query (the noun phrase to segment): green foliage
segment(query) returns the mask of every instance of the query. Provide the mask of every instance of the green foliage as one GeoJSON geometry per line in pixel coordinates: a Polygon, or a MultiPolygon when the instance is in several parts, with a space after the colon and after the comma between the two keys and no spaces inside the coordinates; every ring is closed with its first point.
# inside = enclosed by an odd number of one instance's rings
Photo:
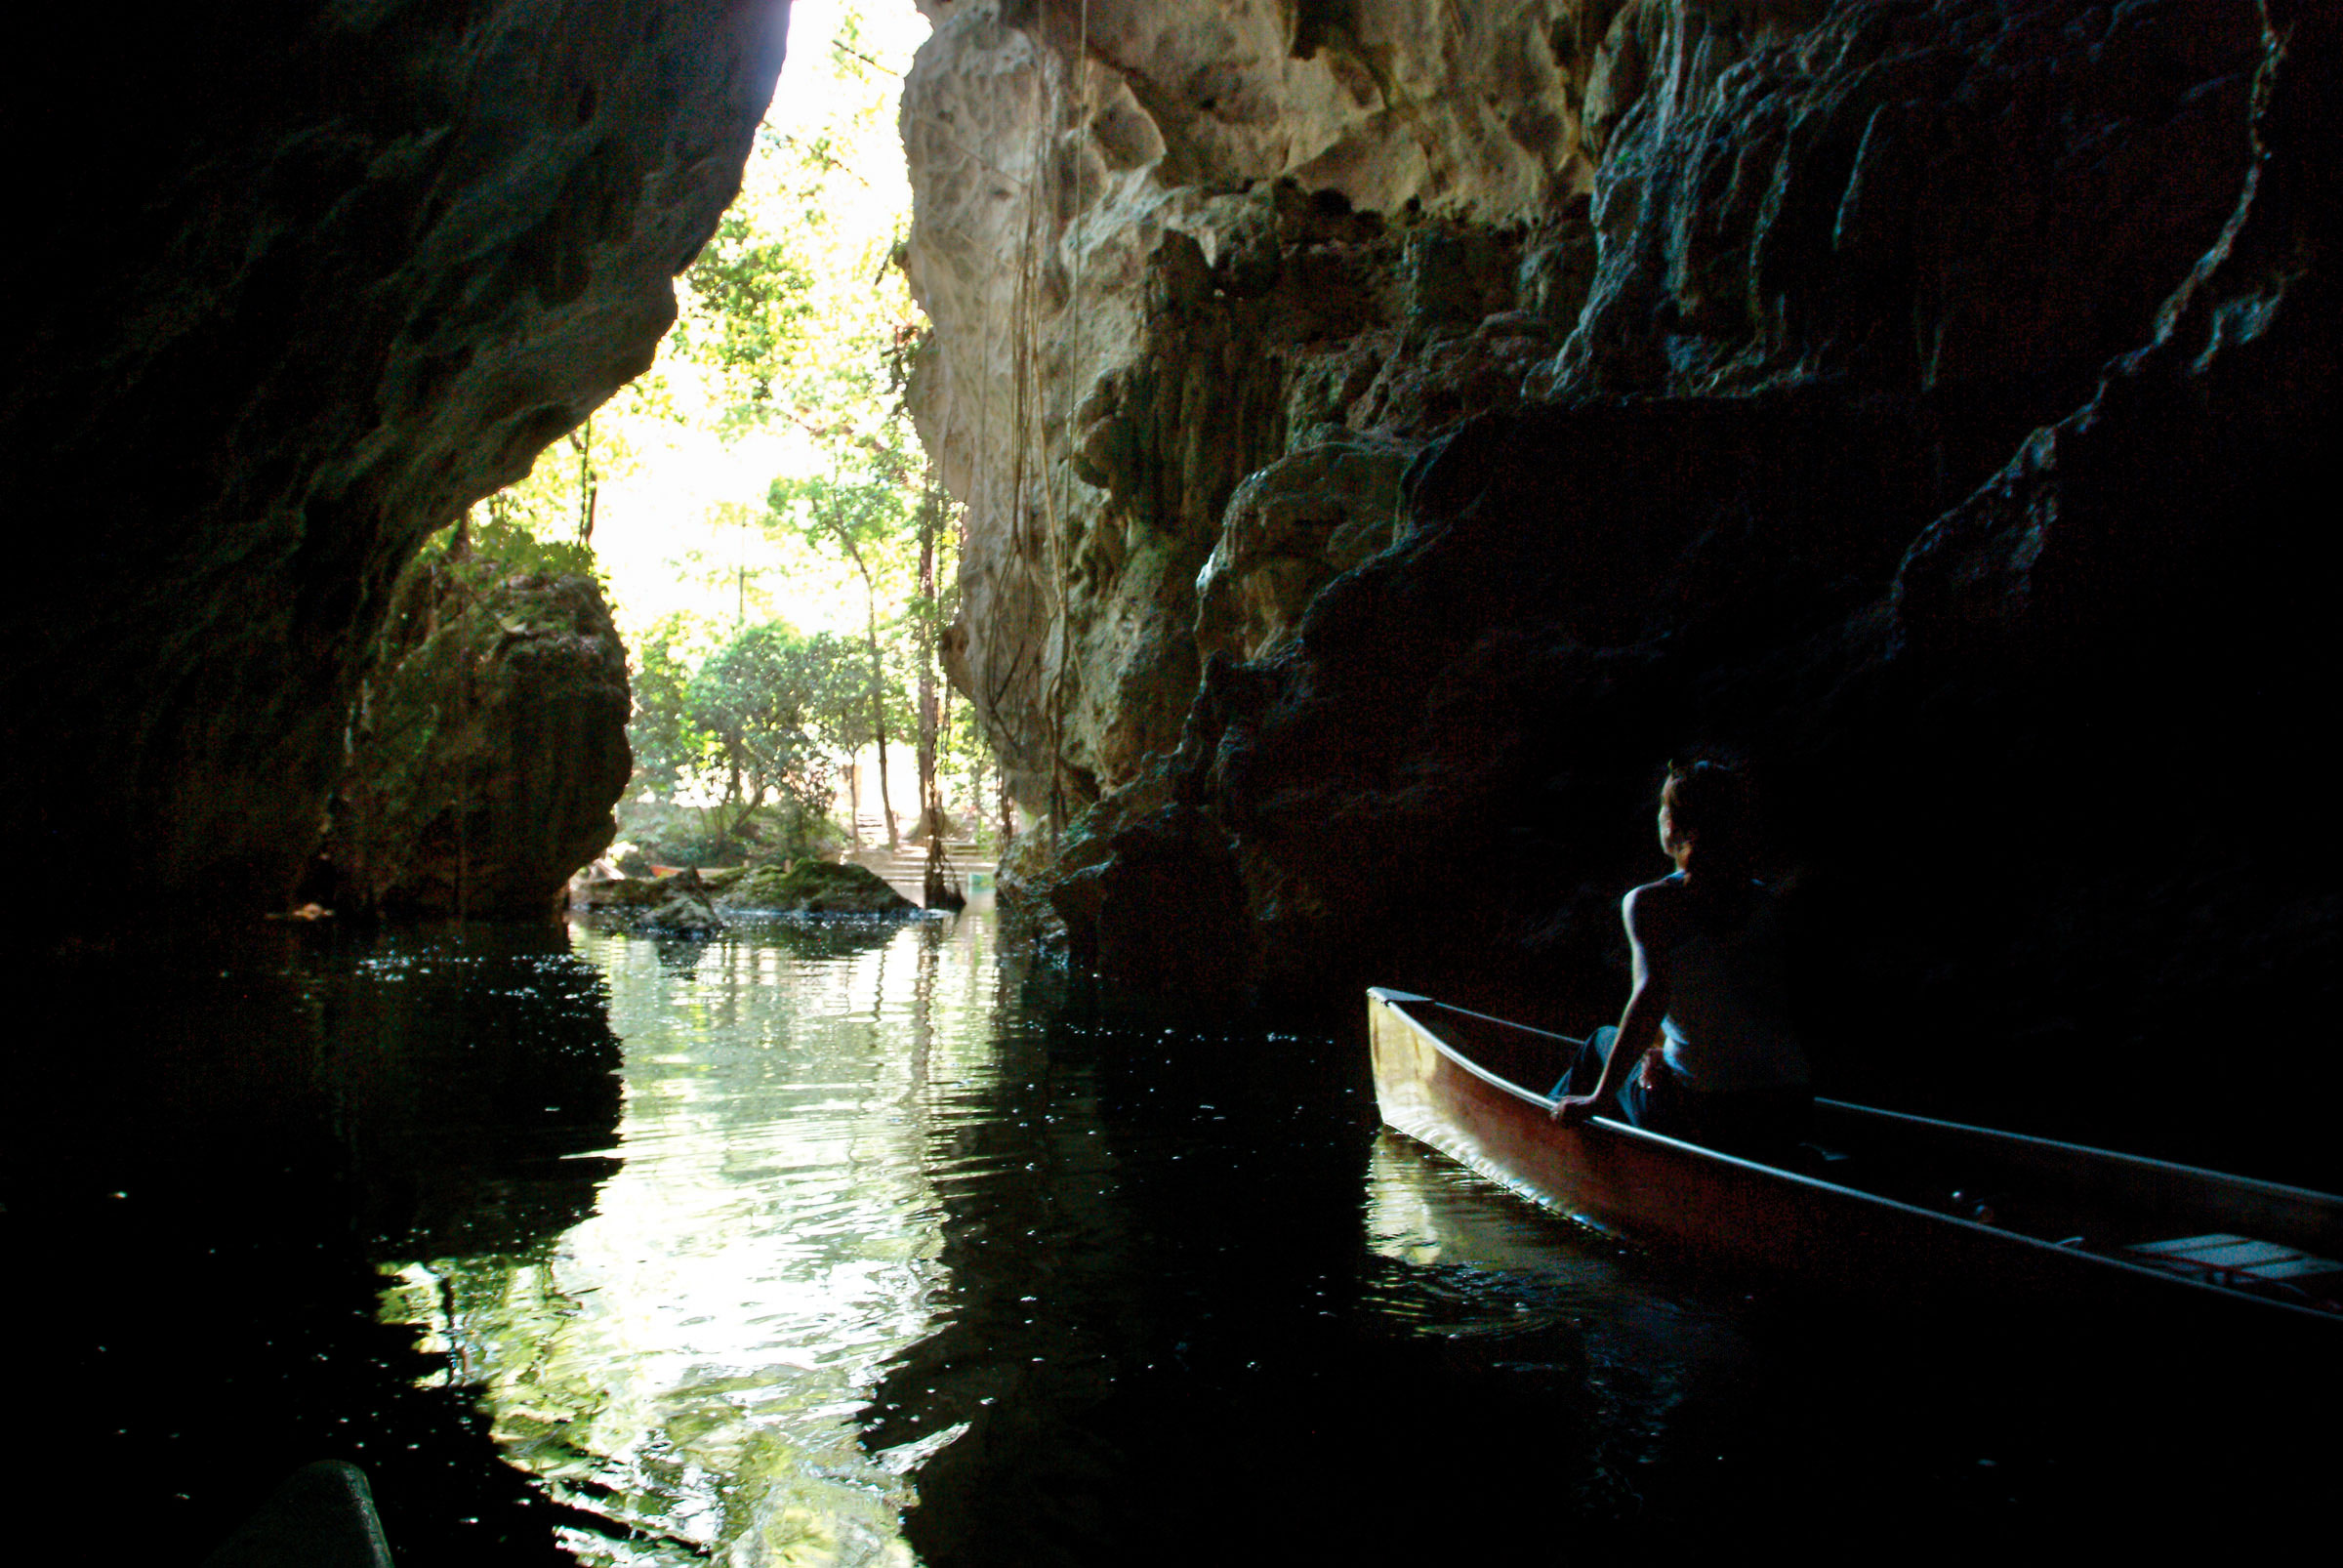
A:
{"type": "Polygon", "coordinates": [[[520,535],[550,551],[564,543],[576,552],[549,557],[557,569],[585,571],[596,569],[589,548],[603,481],[632,474],[641,465],[636,430],[647,417],[672,415],[672,397],[663,378],[652,375],[624,388],[610,402],[539,453],[528,475],[486,499],[474,515],[472,531],[484,537],[520,535]]]}
{"type": "MultiPolygon", "coordinates": [[[[884,739],[899,765],[922,744],[919,692],[956,607],[957,518],[931,494],[902,395],[927,330],[897,262],[909,216],[895,120],[898,82],[919,29],[846,6],[831,38],[793,36],[793,87],[754,141],[738,198],[678,282],[678,318],[654,369],[596,414],[593,426],[548,449],[534,473],[496,499],[494,516],[539,543],[579,539],[596,481],[665,450],[695,478],[667,485],[659,549],[677,574],[632,606],[692,606],[645,628],[630,616],[626,582],[615,594],[635,642],[637,807],[712,814],[704,831],[678,820],[655,826],[671,848],[698,832],[702,849],[722,848],[735,823],[750,832],[786,799],[822,805],[840,760],[884,739]],[[761,509],[734,487],[732,457],[752,452],[775,474],[761,509]],[[796,636],[780,620],[837,627],[837,635],[796,636]],[[850,619],[836,586],[857,590],[850,619]],[[932,569],[919,569],[925,537],[932,569]]],[[[990,764],[966,704],[948,698],[934,752],[952,816],[966,824],[990,764]]],[[[628,485],[628,528],[639,528],[644,485],[628,485]]],[[[898,787],[891,803],[906,819],[919,807],[898,787]]],[[[626,546],[612,537],[607,548],[624,568],[626,546]]]]}
{"type": "Polygon", "coordinates": [[[710,650],[705,633],[685,616],[672,615],[657,623],[637,644],[631,680],[635,708],[629,733],[637,772],[633,794],[647,792],[661,800],[672,800],[708,759],[710,738],[689,714],[689,692],[694,672],[710,650]]]}
{"type": "Polygon", "coordinates": [[[645,860],[661,865],[706,867],[751,860],[760,862],[831,856],[844,844],[844,835],[825,812],[807,810],[800,801],[784,800],[752,809],[718,804],[687,805],[669,800],[623,800],[618,808],[621,838],[637,846],[645,860]]]}
{"type": "MultiPolygon", "coordinates": [[[[671,617],[657,625],[637,650],[636,716],[629,731],[638,765],[634,803],[700,812],[688,824],[637,809],[626,823],[628,833],[658,857],[651,837],[692,863],[719,858],[753,844],[809,853],[823,841],[828,810],[836,793],[836,759],[869,742],[873,721],[872,675],[867,646],[833,634],[802,635],[778,621],[754,625],[719,640],[685,617],[671,617]]],[[[896,680],[881,691],[897,717],[906,708],[896,680]]]]}
{"type": "Polygon", "coordinates": [[[901,381],[895,359],[918,335],[919,314],[893,260],[908,216],[873,203],[872,161],[899,159],[894,122],[895,74],[871,59],[865,21],[850,8],[842,18],[828,53],[792,69],[821,71],[831,80],[807,99],[830,105],[823,117],[787,129],[772,121],[760,128],[744,172],[742,192],[681,280],[678,320],[665,356],[701,384],[721,432],[733,437],[781,422],[831,439],[891,407],[901,381]]]}
{"type": "Polygon", "coordinates": [[[716,233],[684,276],[685,303],[672,341],[672,351],[694,359],[710,372],[718,390],[722,429],[733,431],[760,426],[774,413],[775,383],[784,378],[816,312],[813,298],[814,275],[798,235],[760,224],[749,204],[737,204],[726,212],[716,233]]]}
{"type": "Polygon", "coordinates": [[[517,573],[548,577],[598,575],[592,548],[574,537],[542,536],[525,512],[489,507],[429,540],[418,558],[456,572],[479,586],[517,573]]]}
{"type": "Polygon", "coordinates": [[[766,529],[793,535],[817,551],[839,551],[860,572],[876,581],[890,565],[899,569],[906,563],[896,558],[909,538],[921,494],[912,457],[904,448],[906,435],[900,421],[890,421],[881,428],[885,439],[834,451],[834,467],[828,475],[775,478],[768,490],[766,529]]]}
{"type": "Polygon", "coordinates": [[[827,800],[829,763],[810,728],[810,715],[825,675],[813,646],[785,626],[775,623],[746,628],[698,667],[685,688],[684,709],[690,722],[713,742],[715,761],[727,774],[727,797],[756,806],[776,791],[789,790],[827,800]]]}

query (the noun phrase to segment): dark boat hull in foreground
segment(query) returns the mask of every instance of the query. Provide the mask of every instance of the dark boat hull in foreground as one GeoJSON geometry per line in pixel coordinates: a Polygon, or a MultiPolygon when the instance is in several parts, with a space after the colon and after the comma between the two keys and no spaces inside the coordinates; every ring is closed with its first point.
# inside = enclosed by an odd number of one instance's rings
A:
{"type": "Polygon", "coordinates": [[[1818,1099],[1811,1173],[1768,1167],[1600,1118],[1574,1130],[1553,1123],[1541,1087],[1559,1078],[1572,1044],[1558,1036],[1380,987],[1369,992],[1370,1031],[1378,1102],[1388,1125],[1586,1222],[1837,1286],[1931,1300],[1981,1296],[2267,1313],[2267,1321],[2343,1326],[2343,1198],[2106,1151],[1818,1099]]]}

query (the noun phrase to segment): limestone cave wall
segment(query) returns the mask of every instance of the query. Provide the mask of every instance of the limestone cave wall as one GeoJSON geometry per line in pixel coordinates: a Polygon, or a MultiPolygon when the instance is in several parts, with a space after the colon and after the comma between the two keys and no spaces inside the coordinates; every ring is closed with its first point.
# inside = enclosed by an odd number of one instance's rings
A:
{"type": "MultiPolygon", "coordinates": [[[[2215,1063],[2332,1011],[2336,890],[2299,831],[2272,831],[2269,797],[2318,773],[2312,731],[2334,669],[2319,627],[2322,547],[2297,502],[2335,406],[2333,12],[2324,6],[2055,0],[1653,0],[1476,6],[1323,4],[1020,5],[944,5],[905,96],[917,203],[909,265],[936,324],[914,389],[923,433],[970,514],[955,674],[988,717],[1028,806],[1059,808],[1060,832],[1024,854],[1079,955],[1115,975],[1170,988],[1322,994],[1379,979],[1590,1026],[1620,1003],[1619,892],[1665,868],[1647,840],[1660,762],[1699,747],[1746,757],[1767,783],[1776,869],[1796,873],[1806,1000],[1833,1090],[2219,1156],[2200,1114],[2215,1063]]],[[[2335,1071],[2274,1047],[2327,1093],[2335,1071]]]]}
{"type": "Polygon", "coordinates": [[[1075,808],[1131,780],[1172,743],[1209,652],[1254,658],[1278,644],[1319,585],[1389,542],[1406,460],[1470,414],[1590,396],[1733,396],[1824,380],[1995,410],[1964,475],[1973,483],[2019,432],[2073,408],[2108,357],[2144,342],[2157,309],[2222,228],[2244,180],[2256,19],[2237,5],[1767,4],[1645,0],[1482,5],[962,2],[928,7],[939,26],[906,87],[903,124],[917,198],[907,264],[936,328],[914,388],[924,437],[972,516],[957,664],[1034,808],[1075,808]]]}
{"type": "MultiPolygon", "coordinates": [[[[972,512],[953,672],[977,704],[1027,805],[1065,813],[1134,777],[1174,741],[1197,678],[1196,587],[1238,483],[1301,447],[1349,444],[1348,429],[1435,428],[1487,359],[1519,376],[1563,314],[1584,235],[1559,237],[1528,263],[1537,310],[1514,309],[1527,230],[1584,191],[1592,168],[1573,103],[1608,9],[1537,4],[1023,3],[966,0],[925,6],[938,26],[906,83],[902,119],[916,200],[906,265],[935,331],[914,380],[913,408],[947,485],[972,512]]],[[[1386,441],[1344,470],[1388,510],[1386,441]]],[[[1237,569],[1241,577],[1288,558],[1267,543],[1237,569]]]]}
{"type": "Polygon", "coordinates": [[[427,536],[504,483],[648,362],[675,310],[672,287],[729,201],[782,60],[786,0],[322,0],[263,6],[54,8],[20,30],[21,81],[0,110],[21,176],[12,234],[0,253],[12,316],[0,349],[0,448],[9,458],[18,574],[0,616],[0,836],[60,897],[40,912],[50,937],[117,931],[159,899],[175,924],[248,917],[284,899],[316,842],[357,678],[400,569],[427,536]]]}

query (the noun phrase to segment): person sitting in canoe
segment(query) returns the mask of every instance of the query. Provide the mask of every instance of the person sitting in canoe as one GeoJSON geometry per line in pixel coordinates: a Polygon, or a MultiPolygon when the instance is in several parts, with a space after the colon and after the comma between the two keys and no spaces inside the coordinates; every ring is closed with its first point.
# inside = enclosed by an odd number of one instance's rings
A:
{"type": "Polygon", "coordinates": [[[1673,875],[1631,889],[1622,904],[1632,963],[1632,992],[1618,1026],[1601,1028],[1582,1049],[1571,1072],[1554,1090],[1554,1119],[1578,1126],[1600,1110],[1650,1131],[1770,1162],[1785,1157],[1802,1135],[1812,1104],[1807,1059],[1786,1017],[1783,947],[1775,893],[1752,875],[1746,777],[1730,764],[1702,762],[1670,769],[1661,795],[1658,823],[1661,846],[1678,867],[1673,875]]]}

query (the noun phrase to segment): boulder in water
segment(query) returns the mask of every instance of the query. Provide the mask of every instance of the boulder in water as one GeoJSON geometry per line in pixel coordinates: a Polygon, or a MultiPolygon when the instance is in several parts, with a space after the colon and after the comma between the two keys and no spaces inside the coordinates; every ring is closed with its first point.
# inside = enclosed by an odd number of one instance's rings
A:
{"type": "Polygon", "coordinates": [[[596,859],[616,834],[612,811],[633,767],[625,730],[631,706],[624,649],[595,578],[583,571],[510,571],[488,555],[452,550],[415,564],[404,578],[350,727],[351,753],[324,846],[337,906],[394,915],[545,919],[559,907],[572,873],[596,859]]]}
{"type": "Polygon", "coordinates": [[[666,899],[665,880],[648,877],[621,877],[607,880],[574,882],[571,886],[571,908],[593,910],[643,910],[655,907],[666,899]]]}
{"type": "Polygon", "coordinates": [[[694,870],[687,869],[653,885],[661,897],[637,922],[646,930],[682,934],[708,934],[721,928],[723,923],[712,901],[710,888],[694,870]]]}
{"type": "Polygon", "coordinates": [[[805,859],[786,866],[769,864],[751,868],[717,900],[724,908],[822,914],[893,915],[915,912],[918,907],[865,866],[805,859]]]}

